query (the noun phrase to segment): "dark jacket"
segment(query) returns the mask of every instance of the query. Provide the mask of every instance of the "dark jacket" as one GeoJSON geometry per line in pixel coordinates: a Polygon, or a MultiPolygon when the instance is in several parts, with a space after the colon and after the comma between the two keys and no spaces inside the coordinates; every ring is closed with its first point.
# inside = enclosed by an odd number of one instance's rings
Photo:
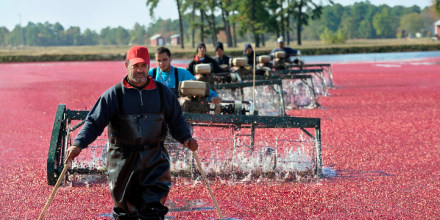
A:
{"type": "Polygon", "coordinates": [[[214,60],[219,64],[217,65],[227,64],[229,67],[230,63],[230,59],[232,58],[226,55],[223,55],[221,58],[217,56],[214,57],[214,60]]]}
{"type": "MultiPolygon", "coordinates": [[[[115,85],[102,94],[91,110],[86,118],[85,122],[74,143],[74,145],[85,148],[97,138],[115,115],[119,114],[118,100],[115,85]]],[[[123,107],[125,115],[126,114],[155,113],[160,111],[160,105],[158,104],[160,101],[158,89],[156,85],[158,82],[149,77],[147,85],[141,90],[130,85],[127,81],[127,77],[125,77],[122,82],[123,107]]],[[[172,136],[177,140],[182,143],[191,136],[189,128],[177,99],[171,90],[167,86],[162,86],[164,99],[164,113],[165,121],[169,129],[172,136]]]]}
{"type": "Polygon", "coordinates": [[[270,52],[271,59],[275,58],[274,57],[275,52],[280,51],[285,51],[286,55],[286,56],[290,62],[290,57],[296,56],[298,52],[299,51],[289,47],[285,47],[282,49],[279,47],[278,47],[274,49],[270,52]]]}
{"type": "MultiPolygon", "coordinates": [[[[253,66],[254,62],[254,51],[253,51],[249,54],[244,53],[245,57],[247,58],[248,64],[249,66],[253,66]]],[[[257,59],[257,54],[255,58],[257,59]]],[[[257,64],[257,63],[258,62],[254,63],[257,64]]]]}

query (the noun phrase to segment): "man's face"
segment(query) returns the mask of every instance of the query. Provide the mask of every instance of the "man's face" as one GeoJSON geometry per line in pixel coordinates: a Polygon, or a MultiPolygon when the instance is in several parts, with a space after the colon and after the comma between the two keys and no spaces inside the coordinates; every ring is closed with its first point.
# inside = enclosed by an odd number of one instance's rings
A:
{"type": "Polygon", "coordinates": [[[136,86],[143,86],[147,82],[149,66],[145,63],[138,63],[134,65],[128,64],[130,63],[125,63],[128,74],[128,78],[133,85],[136,86]]]}
{"type": "Polygon", "coordinates": [[[163,72],[167,72],[171,69],[171,65],[170,65],[172,58],[167,55],[168,54],[164,52],[164,53],[159,54],[155,54],[155,57],[157,65],[163,72]]]}
{"type": "Polygon", "coordinates": [[[249,46],[246,50],[246,54],[248,54],[248,55],[252,53],[252,48],[250,47],[249,46]]]}
{"type": "Polygon", "coordinates": [[[216,54],[218,57],[222,57],[224,53],[223,49],[219,48],[216,50],[216,54]]]}
{"type": "Polygon", "coordinates": [[[206,48],[203,46],[202,46],[198,48],[198,57],[204,57],[206,53],[206,48]]]}
{"type": "Polygon", "coordinates": [[[278,42],[279,48],[283,49],[284,47],[284,42],[280,42],[279,44],[278,42]]]}

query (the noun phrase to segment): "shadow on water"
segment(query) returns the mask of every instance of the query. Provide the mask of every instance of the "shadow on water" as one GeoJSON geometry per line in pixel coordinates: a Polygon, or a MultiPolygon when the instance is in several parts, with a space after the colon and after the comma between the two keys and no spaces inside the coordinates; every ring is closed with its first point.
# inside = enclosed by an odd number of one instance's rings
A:
{"type": "MultiPolygon", "coordinates": [[[[205,202],[201,199],[196,199],[194,200],[169,200],[166,204],[166,205],[169,209],[169,213],[186,212],[208,211],[215,210],[215,208],[213,207],[206,206],[206,202],[205,202]]],[[[113,217],[111,213],[106,213],[98,216],[99,218],[104,219],[113,219],[113,217]]],[[[166,216],[165,219],[173,219],[176,217],[170,216],[166,216]]],[[[224,218],[222,219],[233,220],[238,220],[240,219],[234,218],[224,218]]]]}
{"type": "Polygon", "coordinates": [[[172,200],[168,201],[166,205],[169,209],[169,212],[180,212],[197,211],[214,210],[214,207],[210,207],[202,206],[206,204],[203,200],[199,199],[195,199],[197,200],[188,200],[184,201],[176,200],[172,200]]]}
{"type": "Polygon", "coordinates": [[[332,179],[341,178],[345,179],[350,178],[359,178],[368,177],[389,176],[396,176],[393,174],[378,170],[354,170],[348,169],[338,170],[331,168],[335,166],[336,165],[331,165],[331,166],[323,168],[323,174],[324,178],[332,179]]]}

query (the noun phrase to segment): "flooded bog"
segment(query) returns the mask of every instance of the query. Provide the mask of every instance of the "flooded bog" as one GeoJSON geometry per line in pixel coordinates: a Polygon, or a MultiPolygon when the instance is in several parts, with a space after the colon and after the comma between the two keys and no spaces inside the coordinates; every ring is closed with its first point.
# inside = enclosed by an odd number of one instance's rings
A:
{"type": "MultiPolygon", "coordinates": [[[[322,154],[325,178],[307,182],[241,181],[231,182],[213,178],[210,184],[225,218],[235,219],[293,219],[434,219],[439,216],[440,172],[439,123],[435,119],[440,117],[440,57],[405,60],[353,63],[332,63],[335,88],[329,88],[329,96],[320,97],[320,107],[311,109],[287,109],[289,116],[313,117],[321,118],[322,154]]],[[[0,63],[0,219],[37,219],[53,188],[47,184],[46,170],[48,151],[54,118],[58,104],[65,104],[69,109],[90,110],[97,98],[107,89],[122,79],[126,72],[123,61],[106,62],[0,63]]],[[[83,185],[80,179],[73,185],[66,184],[59,189],[46,215],[46,219],[109,219],[112,207],[108,184],[103,180],[97,179],[83,185]]],[[[218,219],[215,207],[203,182],[199,180],[173,185],[167,204],[170,209],[166,219],[218,219]]],[[[231,147],[232,140],[217,140],[215,136],[227,131],[208,130],[196,130],[197,138],[203,139],[203,148],[200,152],[210,153],[219,146],[231,147]]],[[[290,130],[272,129],[261,133],[258,137],[262,146],[266,145],[265,140],[282,139],[291,140],[290,130]]],[[[93,152],[94,158],[99,158],[103,152],[93,152]]],[[[306,162],[308,158],[296,157],[306,162]]],[[[300,155],[297,151],[290,155],[300,155]]],[[[210,169],[207,162],[205,169],[210,169]]]]}

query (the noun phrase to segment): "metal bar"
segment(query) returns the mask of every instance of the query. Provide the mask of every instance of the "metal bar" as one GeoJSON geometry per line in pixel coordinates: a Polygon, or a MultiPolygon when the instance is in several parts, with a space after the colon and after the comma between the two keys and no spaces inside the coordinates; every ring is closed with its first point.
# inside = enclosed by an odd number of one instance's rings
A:
{"type": "Polygon", "coordinates": [[[291,75],[296,74],[315,73],[317,72],[321,72],[324,70],[321,68],[317,69],[293,69],[277,70],[269,71],[270,74],[289,74],[291,75]]]}
{"type": "MultiPolygon", "coordinates": [[[[227,83],[211,85],[211,88],[214,89],[234,89],[246,87],[251,87],[254,85],[253,82],[242,82],[238,83],[227,83]]],[[[278,78],[276,79],[270,79],[254,81],[256,86],[265,85],[280,84],[282,83],[280,79],[278,78]]]]}
{"type": "Polygon", "coordinates": [[[63,104],[59,104],[61,105],[58,105],[56,113],[53,127],[51,137],[47,160],[47,175],[48,185],[52,185],[56,184],[57,178],[57,176],[55,168],[59,168],[58,167],[59,164],[57,164],[59,159],[57,156],[59,152],[57,152],[57,148],[61,147],[62,139],[62,133],[64,132],[65,122],[64,115],[66,108],[67,107],[63,104]]]}
{"type": "Polygon", "coordinates": [[[282,116],[286,116],[287,115],[285,109],[286,109],[284,99],[284,93],[282,84],[283,83],[279,84],[279,93],[281,98],[280,102],[281,100],[281,108],[282,116]]]}
{"type": "Polygon", "coordinates": [[[217,115],[207,114],[187,113],[183,113],[188,122],[193,123],[201,122],[206,123],[211,123],[211,125],[216,126],[213,124],[233,124],[239,126],[246,124],[255,124],[257,128],[302,128],[300,127],[309,128],[315,128],[320,122],[319,118],[288,117],[276,116],[265,116],[243,115],[217,115]]]}
{"type": "Polygon", "coordinates": [[[316,154],[316,165],[317,163],[316,171],[317,177],[320,178],[322,177],[322,163],[321,146],[321,132],[320,125],[316,127],[315,128],[315,137],[316,154]]]}
{"type": "Polygon", "coordinates": [[[71,119],[72,120],[84,120],[89,112],[89,111],[80,110],[78,111],[71,110],[67,110],[66,115],[67,113],[67,118],[71,119]]]}
{"type": "Polygon", "coordinates": [[[295,65],[289,64],[291,65],[286,65],[287,68],[296,68],[311,67],[328,67],[332,65],[329,63],[315,63],[313,64],[309,64],[295,65]]]}
{"type": "MultiPolygon", "coordinates": [[[[320,70],[311,70],[297,71],[293,71],[287,72],[287,70],[285,75],[272,75],[266,76],[260,75],[256,76],[257,81],[258,80],[271,79],[301,79],[311,77],[310,75],[305,75],[307,74],[299,75],[294,73],[309,73],[322,72],[322,69],[318,69],[320,70]],[[294,74],[286,74],[292,72],[294,74]]],[[[251,79],[250,76],[244,76],[243,75],[242,80],[249,80],[251,79]]],[[[223,85],[221,84],[220,84],[218,85],[223,85]]]]}
{"type": "Polygon", "coordinates": [[[300,128],[305,134],[306,132],[306,136],[307,135],[313,139],[315,139],[315,137],[302,127],[300,128]]]}
{"type": "Polygon", "coordinates": [[[250,145],[252,150],[254,150],[254,146],[255,132],[255,124],[252,124],[251,129],[251,140],[250,145]]]}
{"type": "Polygon", "coordinates": [[[70,131],[74,131],[75,130],[81,126],[85,123],[85,120],[82,120],[82,121],[70,129],[70,131]]]}

